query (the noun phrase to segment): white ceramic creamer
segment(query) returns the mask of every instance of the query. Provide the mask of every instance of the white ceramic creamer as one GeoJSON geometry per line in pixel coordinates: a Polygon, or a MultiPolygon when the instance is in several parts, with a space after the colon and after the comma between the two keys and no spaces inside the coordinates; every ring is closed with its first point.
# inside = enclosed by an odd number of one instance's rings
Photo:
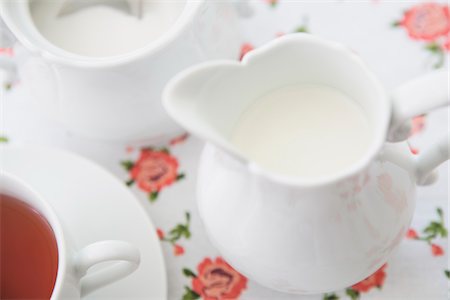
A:
{"type": "MultiPolygon", "coordinates": [[[[88,32],[90,36],[79,36],[86,24],[74,30],[74,19],[93,23],[92,14],[99,10],[100,16],[118,16],[117,21],[129,24],[131,16],[118,18],[120,12],[108,10],[104,7],[89,7],[69,15],[60,16],[61,20],[47,23],[40,19],[56,12],[40,11],[45,8],[40,2],[53,0],[16,0],[14,1],[0,1],[0,11],[3,21],[31,55],[28,60],[22,59],[19,71],[23,85],[31,90],[32,99],[42,110],[49,113],[71,131],[87,137],[111,140],[132,140],[152,139],[156,143],[182,130],[167,116],[161,105],[161,93],[165,84],[174,74],[191,65],[210,59],[226,58],[237,59],[240,51],[240,41],[237,23],[239,16],[248,14],[246,0],[207,1],[187,1],[178,13],[166,7],[168,4],[162,1],[157,5],[150,5],[146,10],[150,17],[135,22],[148,22],[151,28],[124,40],[130,44],[119,47],[111,35],[126,35],[128,31],[142,30],[141,25],[127,30],[123,26],[119,29],[126,32],[115,32],[112,26],[110,36],[104,37],[105,43],[110,43],[110,47],[95,46],[91,40],[103,35],[105,24],[95,22],[97,32],[88,32]],[[50,30],[47,26],[58,24],[74,35],[72,45],[69,38],[59,36],[60,30],[50,30]],[[174,14],[164,19],[155,20],[157,12],[174,14]],[[35,5],[34,20],[31,10],[35,5]],[[84,45],[78,42],[92,42],[88,45],[84,45]],[[50,39],[60,42],[52,43],[50,39]]],[[[0,66],[13,72],[15,63],[13,58],[0,57],[0,66]]]]}
{"type": "Polygon", "coordinates": [[[308,34],[292,34],[278,39],[246,56],[242,62],[222,61],[205,63],[182,72],[168,84],[163,97],[166,110],[178,123],[207,142],[200,162],[197,192],[199,211],[210,239],[229,263],[243,274],[265,286],[284,292],[303,294],[333,291],[355,284],[370,275],[383,265],[405,236],[414,212],[416,185],[429,184],[435,180],[433,170],[449,158],[449,137],[445,136],[430,150],[414,156],[404,141],[408,136],[412,117],[449,104],[447,72],[435,72],[399,87],[389,96],[360,58],[346,47],[308,34]],[[355,139],[340,131],[346,130],[345,124],[337,124],[339,117],[351,127],[359,124],[362,128],[348,129],[355,139]],[[294,156],[290,149],[308,157],[308,162],[294,156]],[[349,156],[353,144],[360,150],[349,156]],[[270,129],[285,130],[277,135],[270,129]],[[333,140],[330,130],[340,139],[333,140]],[[330,107],[338,115],[330,116],[330,107]],[[295,120],[295,113],[304,120],[295,120]],[[273,141],[283,145],[269,145],[273,141]],[[289,105],[289,110],[278,105],[289,105]],[[330,165],[320,165],[322,160],[330,165]]]}

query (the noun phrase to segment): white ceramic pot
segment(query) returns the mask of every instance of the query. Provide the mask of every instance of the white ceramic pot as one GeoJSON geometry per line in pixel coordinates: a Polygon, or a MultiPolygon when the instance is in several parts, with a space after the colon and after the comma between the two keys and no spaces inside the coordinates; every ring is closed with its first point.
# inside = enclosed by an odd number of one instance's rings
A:
{"type": "MultiPolygon", "coordinates": [[[[412,155],[406,143],[385,143],[406,139],[410,131],[410,118],[449,104],[447,72],[431,73],[399,88],[389,96],[372,73],[357,55],[344,46],[306,34],[297,34],[278,39],[246,56],[242,62],[210,62],[184,71],[169,83],[164,95],[164,103],[167,111],[181,126],[207,141],[200,165],[197,192],[199,210],[210,239],[229,263],[243,274],[265,286],[284,292],[304,294],[333,291],[349,286],[365,278],[382,266],[404,237],[414,212],[416,185],[431,183],[435,178],[432,171],[449,157],[448,135],[429,151],[416,156],[412,155]],[[298,83],[321,84],[339,89],[355,100],[365,113],[373,130],[373,137],[370,148],[361,160],[340,173],[315,180],[284,176],[270,172],[243,155],[229,141],[229,135],[242,112],[257,99],[271,91],[281,87],[298,83]]],[[[333,156],[333,149],[329,149],[329,155],[333,156]]]]}
{"type": "MultiPolygon", "coordinates": [[[[238,15],[244,15],[248,12],[245,0],[207,1],[188,1],[181,15],[174,26],[164,35],[144,48],[119,56],[108,58],[90,58],[70,53],[53,45],[38,32],[31,20],[28,0],[0,1],[0,14],[7,26],[32,55],[34,67],[38,72],[23,82],[31,88],[33,98],[38,97],[42,90],[50,90],[40,99],[35,99],[45,112],[49,112],[70,130],[87,137],[111,140],[138,140],[150,138],[157,142],[165,137],[178,133],[180,129],[168,117],[161,105],[161,93],[165,84],[174,74],[187,67],[206,60],[222,58],[237,59],[239,54],[240,42],[237,23],[238,15]]],[[[2,57],[0,61],[0,65],[10,70],[14,70],[13,61],[2,57]]]]}
{"type": "Polygon", "coordinates": [[[0,193],[13,196],[27,203],[40,212],[48,222],[52,228],[56,240],[58,252],[58,264],[57,275],[51,299],[78,299],[104,286],[112,283],[132,273],[138,268],[140,261],[140,254],[138,249],[127,242],[111,240],[97,242],[89,245],[80,250],[76,250],[70,243],[70,238],[51,207],[45,200],[19,179],[9,174],[3,172],[0,176],[0,193]],[[116,262],[102,268],[98,268],[94,271],[88,272],[90,268],[106,262],[116,262]]]}

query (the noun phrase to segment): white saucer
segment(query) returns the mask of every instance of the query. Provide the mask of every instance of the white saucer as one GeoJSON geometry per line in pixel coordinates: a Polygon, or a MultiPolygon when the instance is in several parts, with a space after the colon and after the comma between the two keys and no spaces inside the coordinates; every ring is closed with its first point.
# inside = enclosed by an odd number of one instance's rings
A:
{"type": "Polygon", "coordinates": [[[133,195],[124,184],[99,166],[79,156],[59,150],[33,146],[26,147],[8,146],[2,146],[0,154],[0,169],[15,175],[24,180],[46,199],[53,207],[69,234],[75,246],[79,248],[96,241],[111,239],[118,239],[128,241],[138,247],[141,252],[141,263],[139,267],[134,273],[118,282],[90,294],[86,299],[153,299],[158,300],[167,298],[167,287],[165,267],[159,241],[155,229],[148,216],[133,195]]]}

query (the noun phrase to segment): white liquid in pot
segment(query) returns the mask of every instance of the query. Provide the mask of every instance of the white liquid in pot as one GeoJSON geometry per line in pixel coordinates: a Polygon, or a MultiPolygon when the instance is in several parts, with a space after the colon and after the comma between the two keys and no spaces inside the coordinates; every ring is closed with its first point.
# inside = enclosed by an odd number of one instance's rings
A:
{"type": "Polygon", "coordinates": [[[359,161],[368,151],[372,138],[372,131],[368,120],[359,106],[349,97],[336,89],[314,85],[293,85],[276,90],[255,101],[241,116],[232,133],[231,138],[232,143],[243,152],[245,156],[267,169],[281,174],[312,179],[334,174],[345,169],[359,161]]]}
{"type": "Polygon", "coordinates": [[[182,12],[186,1],[143,1],[143,15],[140,19],[125,11],[106,5],[97,5],[83,8],[69,14],[58,16],[61,7],[63,2],[54,0],[33,0],[30,5],[30,12],[36,27],[44,37],[56,46],[76,54],[93,57],[104,57],[124,54],[143,47],[162,36],[176,21],[182,12]]]}

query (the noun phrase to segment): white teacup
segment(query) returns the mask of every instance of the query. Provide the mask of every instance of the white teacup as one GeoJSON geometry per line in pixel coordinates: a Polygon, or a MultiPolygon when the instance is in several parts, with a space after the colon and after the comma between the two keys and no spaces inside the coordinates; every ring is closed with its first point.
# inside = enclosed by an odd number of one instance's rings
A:
{"type": "Polygon", "coordinates": [[[58,255],[58,260],[57,275],[52,294],[50,299],[78,299],[104,286],[114,282],[132,273],[138,268],[140,261],[140,254],[138,249],[127,242],[111,240],[97,242],[89,245],[80,250],[76,250],[70,244],[69,239],[52,207],[38,194],[19,179],[7,173],[0,173],[0,194],[5,194],[20,199],[34,208],[44,217],[52,228],[57,245],[58,255]],[[108,262],[116,262],[92,272],[87,272],[92,266],[108,262]]]}
{"type": "MultiPolygon", "coordinates": [[[[144,47],[122,55],[107,57],[89,57],[75,54],[56,46],[43,37],[33,24],[29,8],[30,0],[20,1],[0,1],[0,15],[5,23],[15,36],[27,50],[25,57],[18,70],[21,75],[21,82],[31,90],[32,98],[40,108],[62,123],[69,130],[87,137],[111,140],[139,140],[151,137],[155,143],[164,141],[169,136],[180,133],[181,129],[168,117],[161,104],[161,93],[166,82],[179,71],[191,65],[210,59],[237,59],[240,51],[240,41],[238,27],[238,17],[248,15],[244,0],[206,1],[187,1],[184,9],[174,25],[162,36],[144,47]]],[[[16,61],[0,56],[0,67],[14,72],[16,61]]]]}

